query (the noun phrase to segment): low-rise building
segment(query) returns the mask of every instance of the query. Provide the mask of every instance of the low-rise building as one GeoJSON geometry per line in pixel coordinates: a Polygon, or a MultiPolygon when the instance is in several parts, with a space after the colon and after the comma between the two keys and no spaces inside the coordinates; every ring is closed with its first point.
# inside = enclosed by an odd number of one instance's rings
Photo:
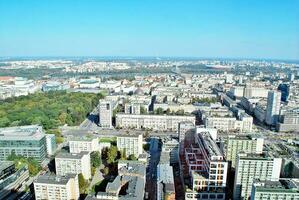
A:
{"type": "Polygon", "coordinates": [[[65,176],[55,176],[46,174],[44,175],[40,175],[34,183],[34,187],[35,199],[38,200],[45,200],[43,199],[52,200],[78,200],[80,196],[79,189],[78,175],[76,174],[69,174],[65,176]]]}
{"type": "Polygon", "coordinates": [[[189,121],[195,124],[195,116],[186,116],[164,115],[148,115],[126,114],[120,114],[120,113],[116,115],[116,126],[122,128],[127,128],[144,129],[148,129],[164,131],[170,130],[175,131],[179,130],[178,129],[178,124],[181,122],[185,121],[189,121]]]}
{"type": "Polygon", "coordinates": [[[96,137],[74,137],[76,138],[71,138],[69,141],[69,149],[70,153],[75,154],[79,153],[83,151],[91,152],[95,151],[99,151],[99,139],[96,137]]]}

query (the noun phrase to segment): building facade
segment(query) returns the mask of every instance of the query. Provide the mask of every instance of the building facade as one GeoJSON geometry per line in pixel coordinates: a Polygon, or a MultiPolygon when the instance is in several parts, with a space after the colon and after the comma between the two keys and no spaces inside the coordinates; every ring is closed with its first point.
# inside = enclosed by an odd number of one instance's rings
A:
{"type": "Polygon", "coordinates": [[[112,120],[113,110],[113,106],[111,101],[101,100],[99,102],[99,125],[104,128],[112,128],[112,120]]]}
{"type": "Polygon", "coordinates": [[[267,101],[266,116],[265,120],[266,124],[271,125],[275,125],[277,122],[279,117],[280,109],[281,97],[281,93],[277,91],[269,91],[268,94],[267,101]]]}
{"type": "Polygon", "coordinates": [[[99,142],[98,138],[91,138],[84,137],[80,138],[73,138],[69,140],[69,149],[70,153],[75,154],[77,154],[83,151],[91,152],[95,151],[99,151],[99,142]]]}
{"type": "Polygon", "coordinates": [[[117,136],[117,146],[118,150],[123,151],[125,151],[127,156],[132,155],[134,155],[137,159],[139,155],[142,154],[143,150],[143,135],[141,134],[138,135],[129,135],[117,136]]]}

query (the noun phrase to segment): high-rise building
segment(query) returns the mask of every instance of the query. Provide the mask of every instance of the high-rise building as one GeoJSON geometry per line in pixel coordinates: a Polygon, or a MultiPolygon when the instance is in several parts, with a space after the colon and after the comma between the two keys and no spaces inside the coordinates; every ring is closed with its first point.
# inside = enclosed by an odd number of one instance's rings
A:
{"type": "Polygon", "coordinates": [[[195,134],[195,141],[188,146],[190,147],[185,147],[185,157],[188,168],[188,175],[190,178],[189,188],[185,192],[185,200],[202,199],[226,199],[225,193],[227,176],[228,164],[225,160],[223,155],[219,148],[209,133],[210,132],[202,132],[195,134]]]}
{"type": "Polygon", "coordinates": [[[281,101],[286,102],[287,102],[290,94],[290,84],[285,83],[281,83],[281,85],[280,83],[277,89],[279,89],[277,90],[281,92],[281,101]]]}
{"type": "Polygon", "coordinates": [[[80,196],[79,190],[78,175],[76,174],[69,174],[65,176],[59,177],[61,176],[56,176],[45,174],[47,175],[40,175],[34,183],[34,187],[35,199],[38,200],[45,200],[43,199],[52,200],[78,200],[80,196]]]}
{"type": "Polygon", "coordinates": [[[281,167],[282,163],[282,158],[274,158],[267,154],[268,153],[259,154],[239,153],[237,158],[235,174],[235,178],[233,194],[233,199],[236,200],[240,199],[244,199],[244,200],[249,198],[251,193],[252,185],[255,179],[259,179],[263,181],[266,180],[278,180],[280,176],[281,167]]]}
{"type": "Polygon", "coordinates": [[[263,200],[267,199],[276,200],[284,200],[282,199],[289,200],[295,200],[299,199],[299,179],[281,179],[277,181],[264,181],[256,180],[253,184],[251,194],[251,200],[263,200]]]}
{"type": "Polygon", "coordinates": [[[46,138],[47,152],[48,155],[54,155],[55,152],[57,147],[55,134],[46,134],[46,138]]]}
{"type": "Polygon", "coordinates": [[[113,106],[111,101],[101,100],[99,102],[99,125],[104,128],[112,128],[112,120],[113,110],[113,106]]]}
{"type": "Polygon", "coordinates": [[[143,150],[143,135],[141,134],[137,135],[125,135],[117,136],[117,148],[121,151],[125,151],[126,155],[127,156],[134,155],[137,159],[139,155],[142,154],[143,150]]]}
{"type": "Polygon", "coordinates": [[[47,154],[46,136],[41,126],[33,125],[29,126],[12,127],[4,128],[0,128],[0,160],[5,160],[9,155],[14,154],[21,156],[33,158],[40,162],[44,161],[47,154]]]}
{"type": "Polygon", "coordinates": [[[236,160],[237,156],[240,152],[253,153],[261,154],[263,150],[263,146],[264,140],[263,138],[250,135],[229,135],[225,143],[224,153],[226,157],[226,160],[231,162],[231,167],[235,169],[236,160]]]}
{"type": "Polygon", "coordinates": [[[278,120],[280,111],[281,95],[281,93],[277,91],[269,91],[268,94],[267,100],[266,117],[265,122],[266,120],[266,124],[271,125],[275,125],[278,120]]]}
{"type": "Polygon", "coordinates": [[[90,154],[91,153],[82,151],[81,153],[77,154],[64,153],[60,153],[55,157],[55,161],[56,173],[59,176],[63,176],[67,174],[79,174],[81,173],[86,180],[90,179],[91,177],[91,171],[90,158],[90,154]]]}

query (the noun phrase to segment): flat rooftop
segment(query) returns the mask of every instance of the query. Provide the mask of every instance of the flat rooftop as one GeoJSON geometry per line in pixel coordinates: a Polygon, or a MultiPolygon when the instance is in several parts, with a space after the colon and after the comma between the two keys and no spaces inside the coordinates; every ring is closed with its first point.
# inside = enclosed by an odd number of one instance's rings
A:
{"type": "Polygon", "coordinates": [[[0,130],[0,140],[38,140],[42,138],[46,134],[44,134],[41,126],[35,125],[30,125],[28,126],[21,126],[2,128],[0,130]]]}
{"type": "Polygon", "coordinates": [[[85,155],[89,154],[89,152],[85,151],[81,151],[81,152],[77,154],[73,154],[64,152],[60,152],[59,154],[55,156],[55,158],[64,159],[80,159],[85,155]]]}
{"type": "Polygon", "coordinates": [[[286,193],[298,193],[299,196],[299,179],[281,179],[278,181],[256,181],[255,186],[257,191],[260,192],[269,192],[273,193],[277,192],[277,193],[281,192],[286,193]]]}
{"type": "Polygon", "coordinates": [[[57,185],[66,185],[69,180],[69,179],[74,178],[78,175],[74,174],[69,174],[65,176],[57,176],[49,174],[44,174],[46,175],[42,175],[38,176],[37,180],[35,181],[34,182],[34,183],[43,184],[48,184],[52,185],[50,184],[57,185]]]}

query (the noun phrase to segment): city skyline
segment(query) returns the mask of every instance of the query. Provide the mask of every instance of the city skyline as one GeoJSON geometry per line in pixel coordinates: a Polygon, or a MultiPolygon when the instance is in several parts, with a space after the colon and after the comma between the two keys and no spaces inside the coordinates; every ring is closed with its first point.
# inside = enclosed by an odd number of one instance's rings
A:
{"type": "Polygon", "coordinates": [[[107,56],[118,57],[170,57],[211,58],[232,58],[298,60],[299,56],[299,2],[291,0],[285,1],[233,1],[224,2],[208,1],[190,1],[186,2],[174,1],[159,1],[144,2],[132,1],[128,2],[118,1],[102,2],[90,1],[86,2],[80,1],[45,1],[41,2],[33,1],[14,1],[0,2],[0,56],[5,57],[66,56],[96,56],[103,57],[107,56]]]}

